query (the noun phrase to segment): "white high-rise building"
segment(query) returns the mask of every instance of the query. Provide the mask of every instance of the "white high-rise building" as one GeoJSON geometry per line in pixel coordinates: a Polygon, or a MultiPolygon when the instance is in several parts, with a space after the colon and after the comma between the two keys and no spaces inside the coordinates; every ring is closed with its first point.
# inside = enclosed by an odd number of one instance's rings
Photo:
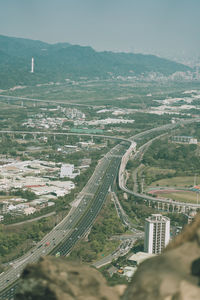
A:
{"type": "Polygon", "coordinates": [[[74,178],[73,171],[74,173],[74,165],[72,164],[62,164],[60,174],[60,178],[68,177],[70,178],[74,178]]]}
{"type": "Polygon", "coordinates": [[[152,214],[151,216],[145,219],[145,233],[144,250],[145,252],[153,254],[157,254],[161,253],[164,248],[166,247],[169,242],[170,238],[170,219],[160,214],[152,214]]]}

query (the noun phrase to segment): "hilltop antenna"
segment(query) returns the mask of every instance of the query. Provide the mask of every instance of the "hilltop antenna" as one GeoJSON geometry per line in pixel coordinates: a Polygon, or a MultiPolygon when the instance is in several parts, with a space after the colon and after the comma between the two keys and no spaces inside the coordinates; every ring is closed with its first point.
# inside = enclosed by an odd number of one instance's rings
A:
{"type": "Polygon", "coordinates": [[[31,65],[31,73],[34,73],[34,58],[32,56],[31,65]]]}

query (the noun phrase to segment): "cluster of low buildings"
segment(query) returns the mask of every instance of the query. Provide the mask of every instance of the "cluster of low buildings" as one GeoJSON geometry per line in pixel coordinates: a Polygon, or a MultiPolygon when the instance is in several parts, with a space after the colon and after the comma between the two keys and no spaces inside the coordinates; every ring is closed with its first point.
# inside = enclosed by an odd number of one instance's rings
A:
{"type": "Polygon", "coordinates": [[[46,117],[42,115],[44,114],[39,114],[34,117],[35,118],[30,118],[25,122],[21,125],[24,126],[25,126],[29,128],[47,129],[57,129],[61,127],[62,127],[63,122],[66,121],[66,118],[58,118],[46,117]]]}
{"type": "Polygon", "coordinates": [[[75,108],[62,108],[63,111],[68,119],[72,120],[77,119],[81,120],[82,118],[82,120],[86,118],[85,114],[79,110],[75,108]]]}
{"type": "Polygon", "coordinates": [[[135,113],[138,110],[133,109],[117,108],[112,108],[108,109],[102,109],[97,111],[97,114],[107,113],[111,113],[111,114],[116,116],[121,115],[126,115],[135,113]]]}
{"type": "Polygon", "coordinates": [[[27,215],[32,214],[43,208],[54,205],[57,197],[61,197],[71,192],[71,190],[75,188],[75,184],[69,179],[73,179],[80,174],[80,169],[75,169],[73,164],[64,164],[57,166],[56,163],[37,160],[33,161],[19,161],[11,159],[2,159],[0,162],[0,191],[7,192],[8,196],[2,196],[0,204],[0,214],[3,215],[7,213],[16,214],[23,214],[27,215]],[[33,192],[35,195],[36,200],[28,201],[19,196],[10,196],[15,191],[25,191],[27,190],[33,192]]]}
{"type": "Polygon", "coordinates": [[[132,254],[132,255],[128,257],[127,262],[128,266],[121,267],[111,266],[107,271],[111,278],[114,274],[118,274],[120,277],[124,277],[128,280],[126,281],[131,281],[131,279],[136,271],[138,267],[141,263],[147,259],[151,258],[152,257],[156,255],[143,252],[137,252],[136,254],[132,254]]]}
{"type": "Polygon", "coordinates": [[[56,108],[51,108],[53,109],[47,108],[41,108],[42,112],[35,115],[29,117],[22,125],[23,126],[31,128],[46,129],[58,129],[62,127],[63,129],[63,123],[66,121],[73,121],[75,122],[77,120],[84,121],[86,117],[84,113],[79,110],[75,108],[64,108],[59,106],[56,108]],[[61,111],[65,117],[50,117],[48,113],[52,111],[57,111],[61,111]]]}
{"type": "Polygon", "coordinates": [[[102,125],[119,124],[132,124],[136,121],[122,118],[105,118],[107,119],[102,119],[87,121],[76,121],[75,120],[74,125],[84,125],[95,126],[102,125]]]}
{"type": "Polygon", "coordinates": [[[195,138],[191,136],[172,136],[171,140],[174,142],[178,143],[193,144],[197,144],[198,142],[199,141],[195,138]]]}

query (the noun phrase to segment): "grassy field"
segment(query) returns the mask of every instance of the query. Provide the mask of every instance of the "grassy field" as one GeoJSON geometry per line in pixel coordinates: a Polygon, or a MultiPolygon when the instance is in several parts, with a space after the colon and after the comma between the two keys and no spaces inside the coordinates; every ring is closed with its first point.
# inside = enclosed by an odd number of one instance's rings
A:
{"type": "MultiPolygon", "coordinates": [[[[146,167],[140,170],[146,174],[144,175],[148,177],[154,176],[159,174],[160,176],[160,174],[163,175],[167,174],[171,173],[169,174],[174,174],[175,172],[175,170],[169,169],[163,169],[158,167],[154,167],[144,166],[146,167]]],[[[141,175],[140,172],[139,175],[141,175]]]]}
{"type": "MultiPolygon", "coordinates": [[[[179,202],[186,202],[193,203],[197,203],[197,197],[195,192],[185,191],[181,192],[161,193],[156,193],[156,195],[163,197],[172,199],[179,202]]],[[[200,197],[198,198],[200,199],[200,197]]],[[[200,204],[200,200],[199,201],[200,204]]]]}
{"type": "Polygon", "coordinates": [[[2,202],[6,200],[8,200],[12,198],[13,198],[13,196],[9,196],[5,195],[6,196],[0,196],[0,202],[2,202]]]}
{"type": "MultiPolygon", "coordinates": [[[[167,187],[165,186],[178,187],[184,187],[193,186],[194,184],[194,176],[185,176],[183,177],[175,177],[163,179],[156,181],[152,183],[151,183],[150,187],[160,186],[167,187]]],[[[196,184],[200,184],[200,177],[197,177],[196,180],[196,184]]]]}

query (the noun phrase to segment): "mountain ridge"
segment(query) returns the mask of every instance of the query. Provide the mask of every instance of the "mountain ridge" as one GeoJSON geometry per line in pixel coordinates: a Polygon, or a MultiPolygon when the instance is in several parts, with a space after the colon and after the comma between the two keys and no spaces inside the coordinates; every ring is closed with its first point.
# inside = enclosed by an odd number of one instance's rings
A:
{"type": "Polygon", "coordinates": [[[100,52],[95,51],[92,47],[88,46],[73,45],[68,43],[63,43],[49,44],[41,41],[21,38],[9,37],[0,35],[0,89],[7,88],[17,85],[32,85],[45,82],[63,80],[66,78],[77,79],[81,77],[88,77],[89,79],[97,77],[102,78],[107,78],[111,76],[128,76],[139,75],[145,73],[154,72],[166,75],[170,75],[178,71],[185,72],[193,70],[187,66],[162,58],[153,55],[149,55],[106,51],[100,52]],[[30,72],[31,58],[34,57],[35,63],[35,71],[32,75],[30,72]]]}

